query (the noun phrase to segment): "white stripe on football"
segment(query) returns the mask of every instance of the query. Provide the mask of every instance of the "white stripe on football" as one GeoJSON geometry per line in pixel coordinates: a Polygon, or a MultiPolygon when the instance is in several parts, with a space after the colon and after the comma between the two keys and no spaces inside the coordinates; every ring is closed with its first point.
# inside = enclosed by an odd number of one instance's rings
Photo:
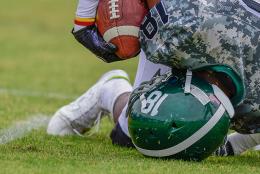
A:
{"type": "Polygon", "coordinates": [[[138,39],[139,35],[139,27],[133,26],[117,26],[119,27],[114,27],[110,29],[105,32],[103,37],[105,41],[109,42],[111,40],[114,38],[118,37],[119,36],[130,36],[137,37],[138,39]]]}

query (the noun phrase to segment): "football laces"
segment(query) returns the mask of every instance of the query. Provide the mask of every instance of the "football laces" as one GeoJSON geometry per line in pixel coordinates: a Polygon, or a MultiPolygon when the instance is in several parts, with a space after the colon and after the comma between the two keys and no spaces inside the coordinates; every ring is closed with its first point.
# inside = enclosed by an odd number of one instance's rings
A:
{"type": "Polygon", "coordinates": [[[119,5],[118,4],[119,0],[109,0],[108,3],[109,3],[109,7],[110,11],[109,10],[110,16],[111,21],[113,19],[115,19],[120,18],[119,11],[119,7],[118,9],[119,5]]]}

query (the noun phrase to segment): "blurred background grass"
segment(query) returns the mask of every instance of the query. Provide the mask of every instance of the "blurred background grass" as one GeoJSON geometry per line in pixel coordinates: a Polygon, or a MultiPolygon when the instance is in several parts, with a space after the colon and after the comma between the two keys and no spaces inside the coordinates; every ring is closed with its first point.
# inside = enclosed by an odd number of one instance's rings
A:
{"type": "MultiPolygon", "coordinates": [[[[73,22],[77,1],[59,0],[54,1],[48,0],[40,0],[36,1],[30,0],[22,1],[8,0],[10,1],[3,0],[0,6],[0,90],[6,90],[13,91],[17,93],[23,93],[28,95],[36,93],[47,95],[50,93],[56,93],[64,96],[75,97],[80,95],[100,77],[105,72],[112,69],[123,69],[129,72],[131,79],[133,80],[136,68],[137,60],[133,60],[109,64],[104,63],[93,55],[79,44],[75,40],[70,32],[73,26],[73,22]]],[[[2,92],[2,97],[0,116],[9,118],[3,120],[1,126],[5,126],[11,120],[32,113],[39,112],[52,113],[55,109],[71,100],[63,101],[38,97],[31,97],[28,101],[26,97],[18,98],[7,93],[2,92]]]]}

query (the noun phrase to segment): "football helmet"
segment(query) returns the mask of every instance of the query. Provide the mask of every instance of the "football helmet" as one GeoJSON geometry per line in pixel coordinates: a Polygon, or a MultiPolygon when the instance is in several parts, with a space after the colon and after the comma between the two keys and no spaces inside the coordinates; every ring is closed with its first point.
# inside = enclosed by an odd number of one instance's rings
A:
{"type": "Polygon", "coordinates": [[[139,152],[147,156],[156,157],[171,157],[179,159],[200,161],[212,154],[223,142],[224,138],[227,134],[230,123],[230,119],[234,114],[234,110],[230,100],[218,86],[210,84],[196,75],[192,75],[191,70],[186,73],[180,73],[176,76],[169,72],[161,76],[155,77],[150,82],[145,82],[132,92],[129,102],[128,115],[128,127],[133,143],[139,152]]]}

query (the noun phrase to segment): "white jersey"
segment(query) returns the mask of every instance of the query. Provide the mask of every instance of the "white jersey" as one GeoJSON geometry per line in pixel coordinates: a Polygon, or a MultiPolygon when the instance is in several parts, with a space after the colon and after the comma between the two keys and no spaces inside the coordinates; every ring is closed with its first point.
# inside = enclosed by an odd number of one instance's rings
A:
{"type": "Polygon", "coordinates": [[[77,9],[76,11],[76,15],[77,17],[86,18],[95,18],[96,16],[96,12],[99,0],[79,0],[78,3],[77,9]]]}
{"type": "Polygon", "coordinates": [[[75,31],[76,31],[80,29],[85,27],[86,26],[93,25],[95,22],[97,8],[99,0],[79,0],[78,2],[77,11],[76,9],[76,14],[74,22],[75,26],[74,27],[75,31]]]}

